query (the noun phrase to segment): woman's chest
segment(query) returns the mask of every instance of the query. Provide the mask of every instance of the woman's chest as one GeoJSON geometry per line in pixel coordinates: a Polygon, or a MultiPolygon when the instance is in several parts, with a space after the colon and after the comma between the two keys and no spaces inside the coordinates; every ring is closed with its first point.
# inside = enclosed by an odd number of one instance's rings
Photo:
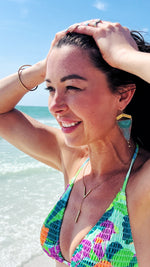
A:
{"type": "MultiPolygon", "coordinates": [[[[107,219],[108,214],[106,214],[106,218],[101,220],[101,219],[117,194],[116,191],[111,190],[107,189],[108,196],[106,198],[106,191],[100,191],[96,190],[96,191],[90,194],[84,199],[81,197],[83,196],[80,189],[77,191],[75,190],[69,200],[64,215],[60,233],[60,242],[61,252],[66,260],[70,261],[74,253],[80,245],[83,240],[87,240],[90,238],[90,242],[95,239],[94,235],[89,234],[91,233],[95,226],[95,234],[97,235],[106,227],[104,226],[100,224],[107,219]],[[78,213],[79,214],[77,222],[76,220],[78,213]],[[96,226],[97,224],[97,230],[96,226]]],[[[111,231],[111,222],[107,227],[108,229],[104,229],[104,230],[101,235],[105,235],[107,231],[111,231]]]]}

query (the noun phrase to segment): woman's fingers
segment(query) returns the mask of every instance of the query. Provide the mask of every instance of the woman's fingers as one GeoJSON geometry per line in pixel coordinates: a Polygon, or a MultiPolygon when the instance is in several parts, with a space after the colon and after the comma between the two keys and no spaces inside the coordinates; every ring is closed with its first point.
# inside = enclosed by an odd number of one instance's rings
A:
{"type": "Polygon", "coordinates": [[[81,26],[84,27],[84,26],[87,27],[85,26],[97,27],[99,23],[102,23],[102,20],[98,19],[92,19],[94,20],[89,20],[79,23],[75,23],[77,24],[72,25],[68,28],[67,32],[72,32],[77,30],[79,26],[80,28],[81,26]]]}
{"type": "Polygon", "coordinates": [[[93,20],[88,20],[83,22],[72,25],[66,30],[59,32],[56,34],[54,39],[52,42],[51,47],[49,53],[50,53],[52,49],[60,39],[61,39],[68,33],[75,32],[92,36],[97,44],[101,52],[103,57],[107,62],[109,64],[114,67],[116,67],[119,59],[117,55],[119,54],[118,52],[122,49],[131,50],[136,49],[137,51],[137,46],[131,35],[129,30],[127,28],[122,26],[118,23],[113,23],[99,19],[91,19],[93,20]]]}
{"type": "Polygon", "coordinates": [[[63,31],[56,33],[55,37],[52,42],[51,45],[50,49],[47,56],[48,57],[51,52],[51,51],[58,41],[63,38],[66,34],[66,30],[63,30],[63,31]]]}
{"type": "Polygon", "coordinates": [[[61,39],[66,35],[66,30],[63,30],[63,31],[56,33],[54,40],[52,42],[52,47],[61,39]]]}
{"type": "Polygon", "coordinates": [[[133,49],[137,50],[137,46],[136,43],[132,37],[129,30],[125,27],[122,26],[118,23],[113,23],[96,19],[97,20],[92,20],[77,24],[70,27],[71,31],[92,36],[96,42],[101,52],[103,57],[107,62],[109,64],[114,67],[118,66],[118,61],[119,59],[117,55],[121,53],[119,53],[123,48],[127,51],[133,51],[133,49]]]}

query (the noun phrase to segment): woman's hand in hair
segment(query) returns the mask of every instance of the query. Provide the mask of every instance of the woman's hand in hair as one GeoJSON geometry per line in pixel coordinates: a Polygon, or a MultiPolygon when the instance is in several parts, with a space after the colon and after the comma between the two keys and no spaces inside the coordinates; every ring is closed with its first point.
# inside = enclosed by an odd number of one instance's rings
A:
{"type": "Polygon", "coordinates": [[[92,20],[80,24],[76,24],[70,27],[69,28],[70,31],[74,31],[79,33],[86,34],[92,36],[95,40],[100,50],[103,57],[107,63],[113,67],[117,68],[121,68],[121,61],[122,63],[121,57],[125,55],[125,54],[128,55],[134,51],[138,50],[136,43],[132,37],[129,30],[125,27],[123,27],[118,23],[112,23],[104,21],[92,20]]]}
{"type": "Polygon", "coordinates": [[[82,23],[73,25],[69,29],[70,31],[74,31],[78,33],[85,34],[92,36],[95,40],[98,46],[105,61],[110,65],[115,68],[117,68],[125,71],[135,75],[141,78],[150,84],[150,71],[149,73],[150,65],[150,45],[146,44],[149,46],[149,50],[144,50],[147,52],[140,52],[137,45],[135,41],[132,37],[129,30],[125,27],[122,26],[118,23],[112,23],[104,21],[98,20],[92,20],[82,23]]]}

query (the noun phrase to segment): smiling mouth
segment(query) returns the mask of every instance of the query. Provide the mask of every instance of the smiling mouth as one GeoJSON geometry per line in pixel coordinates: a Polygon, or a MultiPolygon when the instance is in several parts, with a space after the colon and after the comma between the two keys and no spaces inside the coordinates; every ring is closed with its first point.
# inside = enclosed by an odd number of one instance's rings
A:
{"type": "Polygon", "coordinates": [[[62,127],[67,128],[73,127],[81,123],[81,121],[77,122],[69,123],[64,122],[64,124],[62,121],[62,127]]]}

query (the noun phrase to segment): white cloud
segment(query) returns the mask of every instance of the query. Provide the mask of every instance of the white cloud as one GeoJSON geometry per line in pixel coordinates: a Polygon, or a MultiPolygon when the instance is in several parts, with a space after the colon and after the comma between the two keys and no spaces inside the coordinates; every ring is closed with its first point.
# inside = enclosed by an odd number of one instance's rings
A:
{"type": "Polygon", "coordinates": [[[95,2],[93,6],[99,10],[102,11],[106,10],[107,6],[107,4],[103,2],[98,0],[98,1],[95,2]]]}
{"type": "Polygon", "coordinates": [[[148,28],[144,28],[141,30],[145,33],[149,33],[149,29],[148,28]]]}
{"type": "Polygon", "coordinates": [[[28,16],[29,12],[30,11],[26,8],[21,8],[20,13],[21,18],[24,19],[28,16]]]}
{"type": "Polygon", "coordinates": [[[29,13],[29,9],[30,8],[26,7],[29,2],[30,1],[31,3],[31,0],[9,0],[8,1],[17,5],[18,5],[20,17],[22,19],[28,18],[27,17],[29,13]]]}

